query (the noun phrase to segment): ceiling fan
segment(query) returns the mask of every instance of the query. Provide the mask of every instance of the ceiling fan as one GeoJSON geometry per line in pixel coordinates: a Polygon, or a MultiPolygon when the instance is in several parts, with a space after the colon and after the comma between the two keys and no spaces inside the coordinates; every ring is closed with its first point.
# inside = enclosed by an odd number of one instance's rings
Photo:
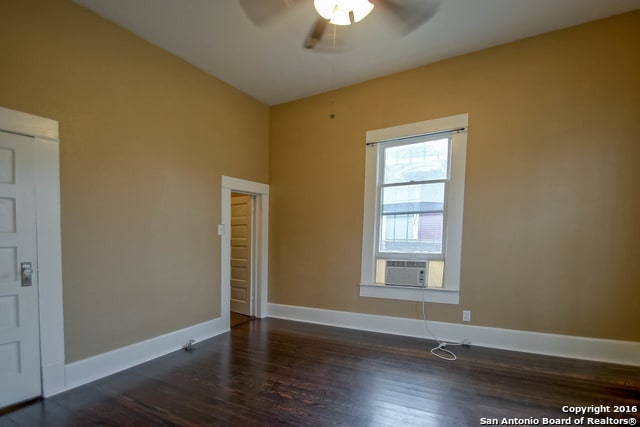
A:
{"type": "MultiPolygon", "coordinates": [[[[322,38],[329,24],[345,26],[359,23],[375,10],[375,13],[385,14],[390,17],[398,35],[403,36],[408,34],[417,28],[433,16],[438,8],[440,0],[313,0],[313,3],[317,16],[304,40],[303,46],[307,49],[313,49],[322,38]]],[[[272,19],[296,7],[312,1],[312,0],[239,0],[242,8],[251,21],[256,25],[263,26],[272,19]]]]}

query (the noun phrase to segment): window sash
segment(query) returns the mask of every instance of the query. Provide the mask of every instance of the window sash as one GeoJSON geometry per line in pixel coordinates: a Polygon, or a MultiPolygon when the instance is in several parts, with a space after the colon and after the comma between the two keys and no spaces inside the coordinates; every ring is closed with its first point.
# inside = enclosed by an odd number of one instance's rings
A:
{"type": "Polygon", "coordinates": [[[442,216],[431,223],[431,227],[422,227],[411,224],[411,219],[401,218],[397,221],[385,224],[383,230],[387,236],[381,238],[379,252],[388,258],[390,254],[410,254],[409,259],[423,259],[423,257],[430,255],[442,256],[442,216]]]}
{"type": "MultiPolygon", "coordinates": [[[[398,213],[432,213],[445,212],[448,182],[448,180],[437,180],[432,182],[429,181],[413,182],[414,181],[397,184],[385,185],[379,185],[378,190],[378,215],[384,215],[398,213]],[[384,197],[384,190],[391,187],[395,188],[405,186],[407,187],[412,186],[428,185],[430,184],[443,184],[443,194],[442,209],[420,209],[401,211],[385,212],[383,207],[384,197]]],[[[420,201],[418,202],[406,202],[409,203],[430,203],[420,201]]]]}
{"type": "Polygon", "coordinates": [[[375,259],[409,259],[432,260],[444,260],[446,251],[447,207],[448,186],[451,176],[452,138],[453,131],[446,134],[423,135],[415,137],[392,140],[379,143],[376,148],[378,152],[378,162],[376,184],[377,188],[375,236],[375,259]],[[383,183],[384,178],[386,157],[385,148],[416,144],[433,140],[448,138],[447,169],[447,177],[433,180],[409,181],[383,183]],[[390,252],[381,250],[383,216],[407,214],[412,215],[421,213],[442,213],[441,247],[439,252],[390,252]],[[385,188],[420,185],[425,184],[436,184],[438,183],[444,184],[442,209],[434,210],[422,210],[384,213],[383,208],[383,193],[385,188]]]}

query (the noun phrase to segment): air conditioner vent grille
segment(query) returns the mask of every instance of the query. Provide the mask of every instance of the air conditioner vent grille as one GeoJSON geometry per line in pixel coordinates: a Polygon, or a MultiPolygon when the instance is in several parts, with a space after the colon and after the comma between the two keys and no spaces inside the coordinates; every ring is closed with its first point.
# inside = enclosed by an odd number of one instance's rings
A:
{"type": "Polygon", "coordinates": [[[424,261],[417,261],[395,260],[388,260],[386,264],[387,264],[387,267],[399,267],[422,268],[426,268],[428,262],[424,261]]]}
{"type": "Polygon", "coordinates": [[[427,261],[388,260],[386,264],[385,275],[385,285],[401,286],[424,287],[427,268],[427,261]]]}

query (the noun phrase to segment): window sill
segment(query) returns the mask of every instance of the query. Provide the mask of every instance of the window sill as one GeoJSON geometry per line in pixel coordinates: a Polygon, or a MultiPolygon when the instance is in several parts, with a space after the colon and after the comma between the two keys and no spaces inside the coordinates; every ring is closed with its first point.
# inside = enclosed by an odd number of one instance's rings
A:
{"type": "Polygon", "coordinates": [[[360,283],[360,297],[366,297],[392,299],[415,301],[420,301],[450,304],[459,304],[459,291],[455,290],[394,286],[390,286],[378,284],[368,284],[360,283]]]}

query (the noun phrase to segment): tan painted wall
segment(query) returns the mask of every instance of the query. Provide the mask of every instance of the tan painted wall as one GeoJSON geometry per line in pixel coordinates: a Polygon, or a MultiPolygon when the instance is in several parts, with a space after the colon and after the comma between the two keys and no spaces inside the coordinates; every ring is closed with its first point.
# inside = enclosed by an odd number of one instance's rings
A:
{"type": "Polygon", "coordinates": [[[216,224],[220,223],[221,174],[263,182],[268,180],[268,107],[67,0],[16,0],[0,2],[2,53],[0,57],[0,106],[59,120],[61,133],[61,194],[66,362],[71,362],[220,316],[220,255],[216,224]]]}
{"type": "Polygon", "coordinates": [[[465,197],[461,305],[428,304],[428,315],[433,321],[460,322],[463,308],[472,310],[472,324],[512,329],[625,340],[640,340],[640,141],[640,11],[489,49],[325,94],[271,108],[270,145],[271,245],[269,302],[413,318],[421,318],[419,303],[359,297],[364,177],[365,131],[467,112],[470,116],[465,197]]]}

